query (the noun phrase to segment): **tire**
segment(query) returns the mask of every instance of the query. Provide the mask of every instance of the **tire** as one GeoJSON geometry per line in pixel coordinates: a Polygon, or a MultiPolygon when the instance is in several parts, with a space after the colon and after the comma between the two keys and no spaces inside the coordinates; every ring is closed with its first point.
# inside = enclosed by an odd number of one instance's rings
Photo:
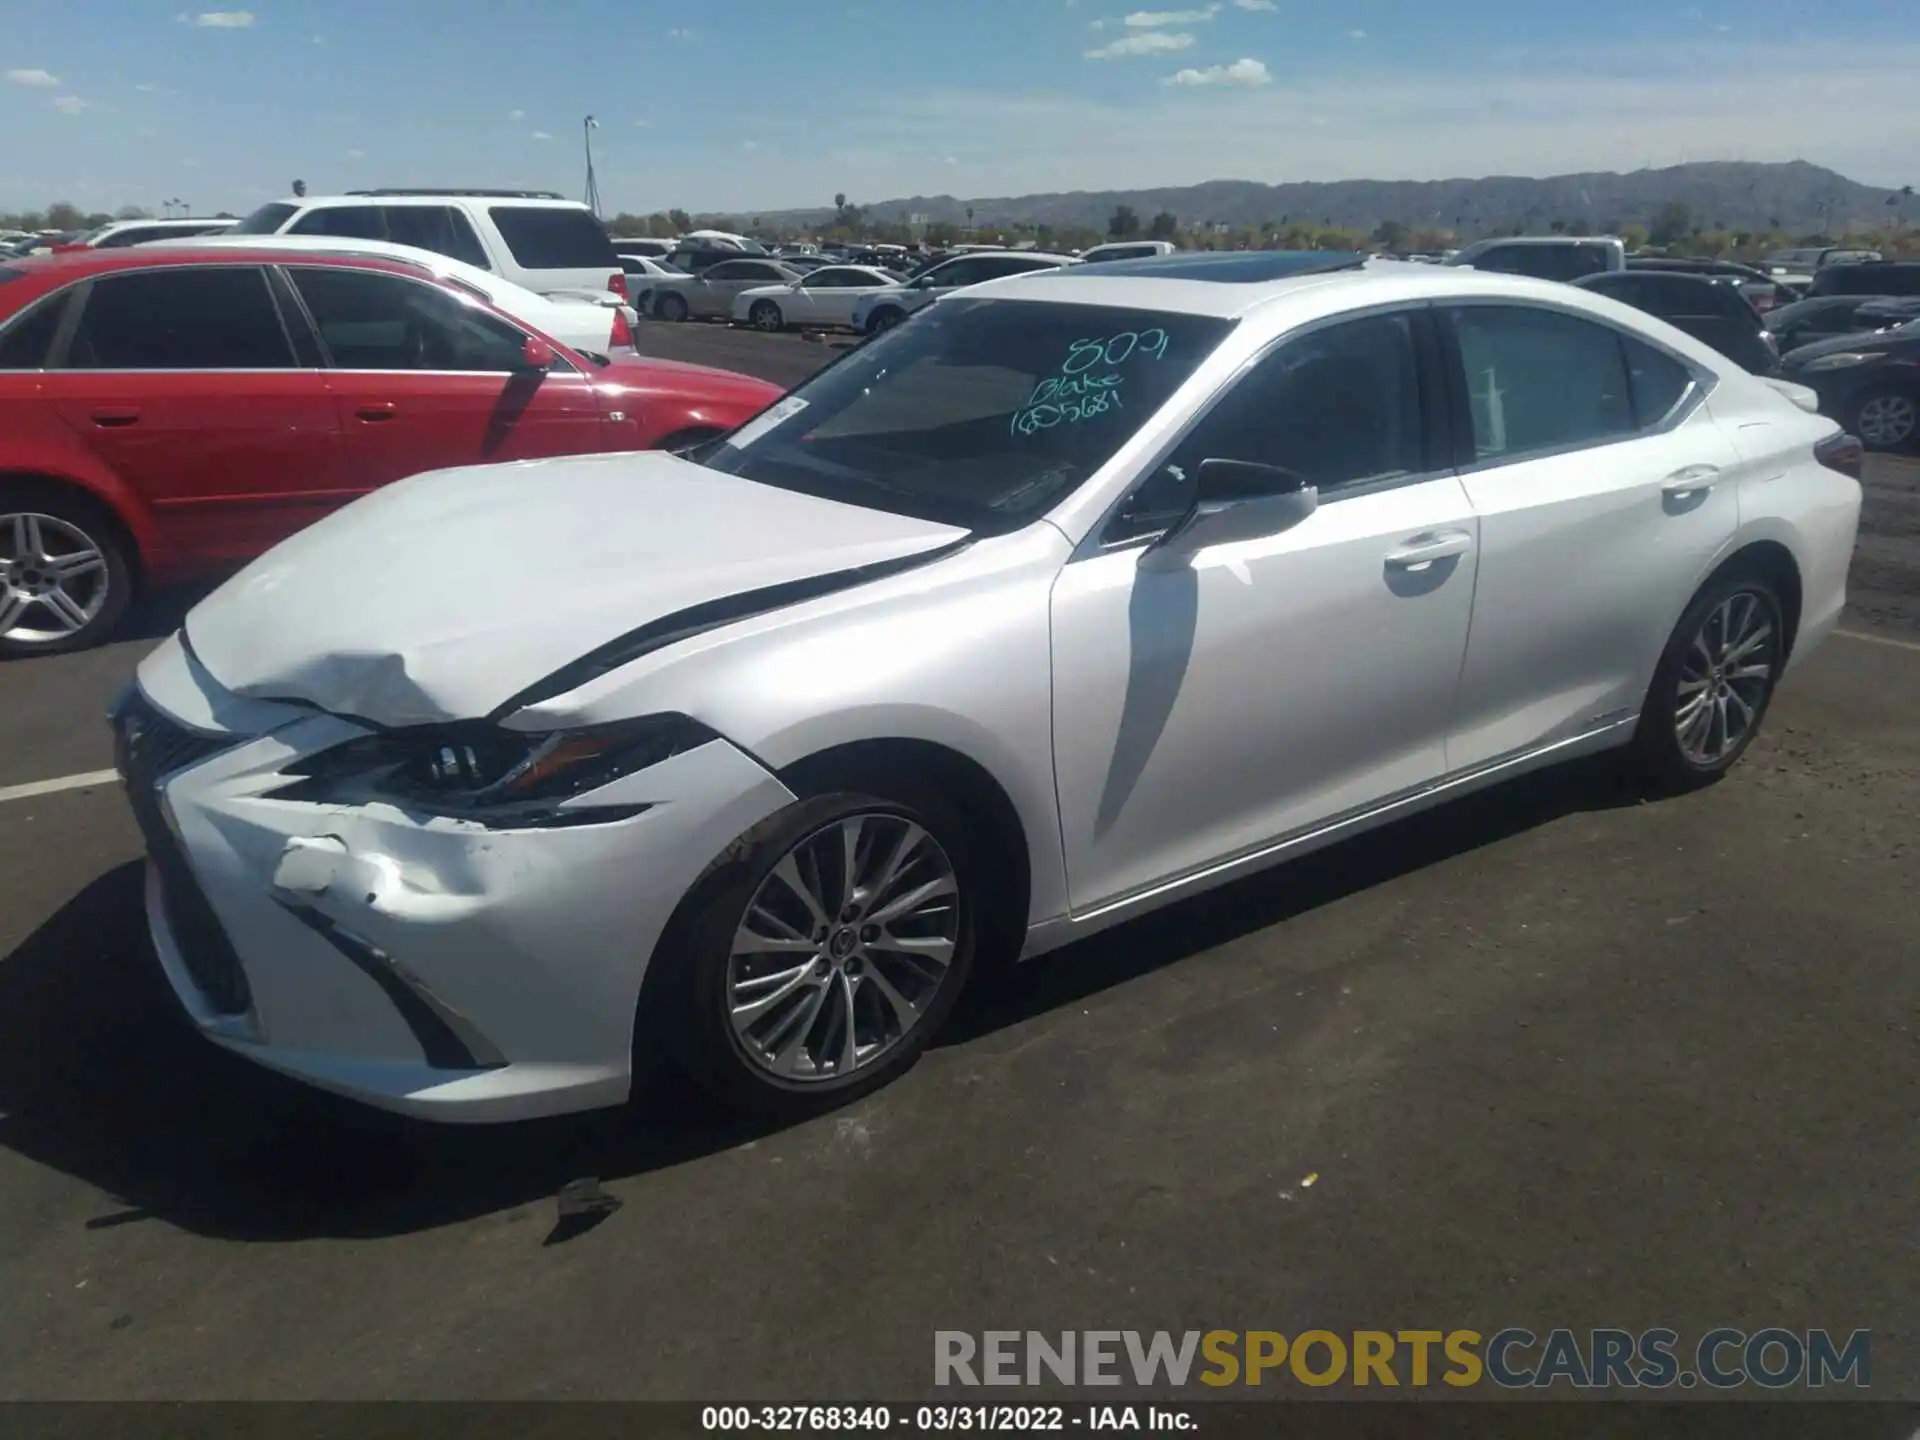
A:
{"type": "Polygon", "coordinates": [[[131,554],[123,532],[104,509],[89,500],[55,485],[0,484],[0,658],[72,652],[92,647],[110,635],[131,600],[133,587],[131,554]]]}
{"type": "Polygon", "coordinates": [[[771,301],[761,301],[755,303],[750,310],[749,319],[754,328],[765,333],[774,333],[783,331],[786,327],[784,317],[778,305],[771,301]]]}
{"type": "Polygon", "coordinates": [[[1897,451],[1911,447],[1920,433],[1920,394],[1894,389],[1872,391],[1857,399],[1850,408],[1847,429],[1860,438],[1865,448],[1878,451],[1897,451]]]}
{"type": "Polygon", "coordinates": [[[682,323],[688,319],[690,311],[687,301],[679,295],[668,294],[661,297],[657,303],[656,314],[661,320],[671,323],[682,323]]]}
{"type": "Polygon", "coordinates": [[[644,994],[635,1036],[664,1047],[701,1086],[733,1108],[785,1122],[823,1113],[890,1083],[911,1067],[950,1014],[972,970],[977,944],[977,868],[965,828],[939,795],[930,791],[910,800],[844,791],[801,801],[763,822],[727,849],[690,893],[656,951],[653,966],[666,968],[644,994]],[[856,833],[856,875],[872,887],[904,840],[914,845],[900,869],[873,895],[846,900],[844,845],[849,829],[856,833]],[[878,925],[860,923],[944,876],[952,889],[878,925]],[[822,920],[781,875],[789,874],[847,908],[822,920]],[[806,948],[735,954],[742,933],[806,948]],[[887,940],[918,942],[919,956],[894,951],[887,940]],[[844,1047],[850,1012],[855,1049],[850,1069],[844,1047]],[[764,1007],[749,1019],[736,1020],[739,1005],[764,1007]]]}
{"type": "Polygon", "coordinates": [[[905,320],[905,313],[896,307],[891,305],[878,308],[871,313],[865,330],[868,335],[877,335],[893,328],[905,320]]]}
{"type": "Polygon", "coordinates": [[[1651,682],[1634,741],[1636,768],[1656,789],[1678,794],[1717,782],[1740,758],[1762,725],[1786,658],[1783,608],[1773,583],[1760,575],[1736,573],[1713,580],[1693,599],[1674,630],[1651,682]],[[1694,717],[1683,741],[1682,704],[1697,712],[1704,705],[1704,720],[1694,717]],[[1744,709],[1746,719],[1737,732],[1729,734],[1744,709]],[[1763,677],[1749,673],[1764,665],[1763,677]]]}

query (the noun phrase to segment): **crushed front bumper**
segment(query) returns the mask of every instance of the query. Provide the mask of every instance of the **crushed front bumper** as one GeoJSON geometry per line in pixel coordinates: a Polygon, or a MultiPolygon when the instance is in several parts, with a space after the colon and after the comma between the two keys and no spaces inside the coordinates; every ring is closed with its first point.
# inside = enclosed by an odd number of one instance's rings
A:
{"type": "Polygon", "coordinates": [[[642,979],[669,917],[706,864],[744,831],[795,798],[776,778],[736,747],[717,739],[615,782],[622,818],[555,829],[510,830],[404,812],[386,804],[343,806],[279,798],[288,764],[367,733],[365,727],[307,709],[239,700],[221,690],[176,639],[157,650],[114,712],[118,763],[150,851],[147,913],[160,963],[191,1018],[211,1039],[274,1069],[388,1109],[445,1120],[505,1120],[620,1103],[629,1091],[635,1009],[642,979]]]}

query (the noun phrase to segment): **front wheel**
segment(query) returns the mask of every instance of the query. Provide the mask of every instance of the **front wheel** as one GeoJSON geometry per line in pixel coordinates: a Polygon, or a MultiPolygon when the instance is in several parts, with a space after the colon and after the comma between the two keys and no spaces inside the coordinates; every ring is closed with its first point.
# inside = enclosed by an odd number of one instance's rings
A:
{"type": "Polygon", "coordinates": [[[112,629],[132,597],[131,566],[118,532],[90,505],[51,490],[24,487],[0,489],[0,657],[69,652],[97,645],[112,629]]]}
{"type": "Polygon", "coordinates": [[[1655,673],[1634,740],[1642,770],[1658,787],[1679,792],[1717,782],[1739,759],[1760,729],[1786,658],[1786,638],[1782,606],[1770,581],[1754,576],[1731,576],[1709,584],[1692,602],[1678,624],[1655,673]]]}
{"type": "Polygon", "coordinates": [[[1869,394],[1855,404],[1848,428],[1860,438],[1865,447],[1881,451],[1899,450],[1911,444],[1920,432],[1920,399],[1910,393],[1888,390],[1869,394]]]}
{"type": "Polygon", "coordinates": [[[771,301],[759,301],[752,306],[749,316],[750,322],[755,329],[767,333],[781,332],[785,327],[785,321],[781,311],[776,303],[771,301]]]}
{"type": "Polygon", "coordinates": [[[903,322],[906,317],[904,312],[894,306],[887,306],[876,309],[870,316],[866,327],[868,335],[877,335],[893,328],[903,322]]]}
{"type": "Polygon", "coordinates": [[[974,962],[977,899],[967,834],[935,795],[917,796],[914,804],[875,795],[840,793],[800,802],[755,828],[708,873],[654,963],[675,966],[671,980],[656,993],[665,1008],[657,1027],[695,1078],[728,1104],[784,1120],[812,1115],[879,1088],[910,1068],[953,1008],[974,962]]]}

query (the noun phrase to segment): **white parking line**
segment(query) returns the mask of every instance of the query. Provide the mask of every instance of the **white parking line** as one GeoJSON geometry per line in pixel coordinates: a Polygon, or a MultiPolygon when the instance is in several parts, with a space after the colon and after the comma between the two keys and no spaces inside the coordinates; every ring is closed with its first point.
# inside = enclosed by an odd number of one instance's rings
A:
{"type": "Polygon", "coordinates": [[[1862,641],[1914,652],[1920,652],[1920,644],[1887,636],[1841,629],[1834,632],[1838,636],[1849,639],[1862,641]]]}
{"type": "Polygon", "coordinates": [[[68,790],[87,788],[116,783],[119,777],[117,771],[110,769],[66,776],[48,780],[0,788],[0,802],[20,800],[68,790]]]}
{"type": "MultiPolygon", "coordinates": [[[[119,777],[117,771],[111,769],[77,774],[41,781],[0,788],[0,803],[37,797],[69,790],[90,788],[116,783],[119,777]]],[[[1840,637],[1920,653],[1920,643],[1869,633],[1842,629],[1833,632],[1840,637]]]]}

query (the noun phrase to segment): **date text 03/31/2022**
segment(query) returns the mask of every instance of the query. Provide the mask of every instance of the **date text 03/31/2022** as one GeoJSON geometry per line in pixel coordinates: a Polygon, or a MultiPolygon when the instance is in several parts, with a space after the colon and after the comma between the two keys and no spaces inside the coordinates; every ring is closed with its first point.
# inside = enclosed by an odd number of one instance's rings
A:
{"type": "Polygon", "coordinates": [[[1111,1405],[1067,1407],[1060,1405],[922,1405],[915,1407],[877,1405],[705,1406],[701,1414],[702,1431],[723,1433],[885,1431],[934,1434],[954,1432],[1065,1432],[1070,1428],[1096,1431],[1181,1433],[1199,1428],[1192,1412],[1161,1405],[1111,1405]]]}

